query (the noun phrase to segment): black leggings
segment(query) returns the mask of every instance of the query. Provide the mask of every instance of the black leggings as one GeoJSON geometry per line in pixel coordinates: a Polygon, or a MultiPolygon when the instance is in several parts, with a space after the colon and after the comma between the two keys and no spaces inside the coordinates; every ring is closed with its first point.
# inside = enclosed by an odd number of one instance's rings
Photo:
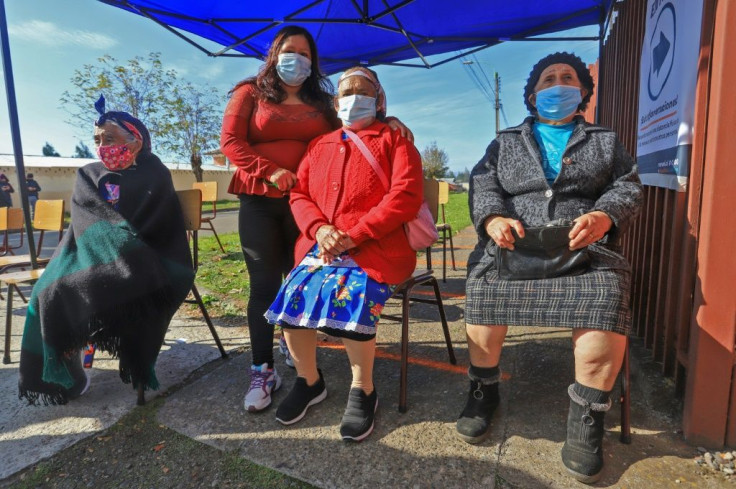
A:
{"type": "Polygon", "coordinates": [[[299,232],[289,208],[288,197],[280,198],[240,194],[239,233],[241,245],[250,279],[250,291],[247,312],[248,325],[252,351],[252,361],[255,366],[265,363],[273,364],[273,326],[265,320],[264,314],[277,295],[284,276],[294,267],[294,245],[299,232]]]}

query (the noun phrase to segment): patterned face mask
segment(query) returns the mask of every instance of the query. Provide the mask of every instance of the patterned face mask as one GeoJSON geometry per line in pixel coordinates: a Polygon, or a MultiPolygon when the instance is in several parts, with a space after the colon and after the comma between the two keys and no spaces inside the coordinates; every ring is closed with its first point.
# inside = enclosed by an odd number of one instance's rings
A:
{"type": "Polygon", "coordinates": [[[131,153],[127,145],[121,145],[101,146],[97,148],[97,154],[105,167],[112,171],[118,171],[125,170],[133,164],[135,160],[135,154],[131,153]]]}

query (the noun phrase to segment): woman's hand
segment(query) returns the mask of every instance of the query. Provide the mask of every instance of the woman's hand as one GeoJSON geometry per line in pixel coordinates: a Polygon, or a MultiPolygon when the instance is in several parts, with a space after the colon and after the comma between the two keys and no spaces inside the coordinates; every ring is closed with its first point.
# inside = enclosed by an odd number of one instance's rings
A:
{"type": "Polygon", "coordinates": [[[520,221],[510,218],[498,216],[491,216],[485,220],[484,226],[487,234],[500,248],[514,249],[515,238],[511,230],[514,229],[520,238],[523,238],[525,235],[523,226],[520,221]]]}
{"type": "Polygon", "coordinates": [[[387,125],[393,130],[397,130],[400,131],[401,135],[413,143],[414,141],[414,136],[411,130],[398,119],[399,118],[391,117],[386,120],[387,125]]]}
{"type": "Polygon", "coordinates": [[[275,185],[281,192],[286,192],[292,188],[296,183],[297,179],[296,175],[292,172],[283,168],[279,168],[268,177],[268,181],[275,185]]]}
{"type": "Polygon", "coordinates": [[[569,234],[570,241],[569,248],[572,250],[581,249],[598,241],[612,228],[613,222],[607,214],[601,211],[595,211],[584,214],[573,221],[575,223],[569,234]]]}
{"type": "Polygon", "coordinates": [[[330,264],[334,259],[345,251],[355,247],[355,243],[351,239],[348,234],[332,225],[323,225],[318,230],[315,235],[319,248],[319,253],[324,264],[330,264]]]}

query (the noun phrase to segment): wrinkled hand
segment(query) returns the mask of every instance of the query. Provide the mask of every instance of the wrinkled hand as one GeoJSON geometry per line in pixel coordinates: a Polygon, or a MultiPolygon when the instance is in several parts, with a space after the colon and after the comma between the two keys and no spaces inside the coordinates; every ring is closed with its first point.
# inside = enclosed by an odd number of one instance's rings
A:
{"type": "Polygon", "coordinates": [[[498,216],[487,218],[484,224],[486,232],[491,239],[501,248],[514,249],[515,238],[512,232],[513,228],[521,239],[525,236],[524,228],[520,221],[510,218],[498,216]]]}
{"type": "Polygon", "coordinates": [[[396,130],[400,131],[401,135],[406,138],[413,143],[414,141],[414,136],[411,130],[397,118],[393,117],[387,120],[387,124],[392,130],[396,130]]]}
{"type": "Polygon", "coordinates": [[[584,214],[573,221],[575,223],[569,234],[570,241],[569,248],[572,250],[581,249],[598,241],[612,228],[613,222],[607,214],[601,211],[595,211],[584,214]]]}
{"type": "Polygon", "coordinates": [[[355,247],[355,244],[348,234],[332,225],[323,225],[318,230],[315,235],[319,248],[319,254],[324,264],[330,264],[334,259],[345,251],[355,247]]]}
{"type": "Polygon", "coordinates": [[[296,175],[292,172],[288,170],[280,168],[278,169],[268,177],[269,182],[275,185],[280,191],[285,192],[291,189],[296,183],[297,179],[296,175]]]}

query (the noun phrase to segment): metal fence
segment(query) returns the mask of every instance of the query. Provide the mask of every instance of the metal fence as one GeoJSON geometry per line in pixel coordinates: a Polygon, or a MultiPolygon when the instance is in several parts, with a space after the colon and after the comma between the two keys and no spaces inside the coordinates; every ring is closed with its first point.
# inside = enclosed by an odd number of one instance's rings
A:
{"type": "MultiPolygon", "coordinates": [[[[633,310],[633,335],[641,337],[646,348],[650,349],[655,360],[661,364],[663,374],[674,378],[678,394],[683,394],[686,368],[695,263],[695,247],[690,238],[691,234],[687,228],[687,193],[645,185],[643,212],[624,238],[624,253],[632,264],[633,274],[632,306],[633,310]]],[[[636,146],[640,57],[645,28],[646,0],[628,0],[616,4],[610,29],[601,51],[598,106],[600,123],[614,129],[631,154],[636,155],[636,146]]]]}

